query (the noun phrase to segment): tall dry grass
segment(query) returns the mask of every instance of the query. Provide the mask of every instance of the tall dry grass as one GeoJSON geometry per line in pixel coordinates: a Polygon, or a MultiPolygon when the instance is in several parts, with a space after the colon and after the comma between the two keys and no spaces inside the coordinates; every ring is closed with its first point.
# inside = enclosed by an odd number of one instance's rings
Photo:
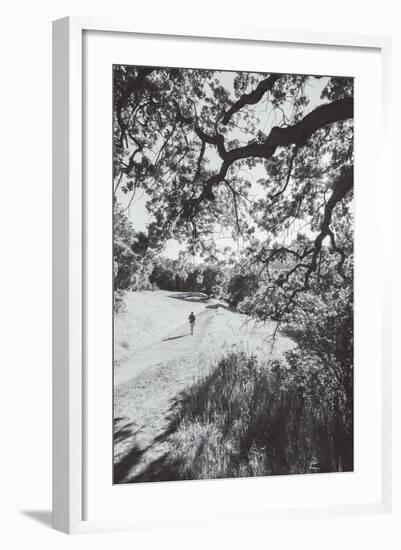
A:
{"type": "Polygon", "coordinates": [[[182,479],[198,479],[293,474],[352,470],[352,435],[349,426],[353,424],[341,408],[336,395],[322,397],[322,387],[318,385],[313,392],[313,382],[308,381],[308,388],[296,377],[292,376],[288,363],[263,364],[254,357],[241,353],[233,353],[220,360],[216,369],[195,384],[184,393],[173,418],[170,430],[174,457],[182,466],[182,479]]]}

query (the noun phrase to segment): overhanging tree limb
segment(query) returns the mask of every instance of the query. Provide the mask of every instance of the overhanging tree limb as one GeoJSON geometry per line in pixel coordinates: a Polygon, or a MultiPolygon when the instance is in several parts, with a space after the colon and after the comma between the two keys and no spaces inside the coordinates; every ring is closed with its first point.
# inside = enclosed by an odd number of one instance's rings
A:
{"type": "MultiPolygon", "coordinates": [[[[334,208],[353,188],[353,165],[346,168],[334,184],[332,193],[325,206],[323,219],[319,235],[315,238],[312,260],[305,277],[304,287],[308,288],[310,275],[316,270],[318,254],[320,253],[323,241],[326,237],[331,235],[331,230],[330,225],[334,208]]],[[[336,245],[334,245],[334,250],[338,252],[336,245]]],[[[334,241],[331,239],[332,245],[334,241]]]]}
{"type": "MultiPolygon", "coordinates": [[[[347,97],[318,107],[308,114],[296,124],[284,128],[278,127],[273,127],[270,133],[262,143],[253,143],[234,149],[226,150],[223,136],[219,134],[212,136],[205,134],[199,127],[195,126],[195,131],[201,140],[217,146],[217,150],[223,162],[218,173],[214,175],[205,182],[201,193],[198,197],[187,202],[183,210],[184,217],[191,219],[196,213],[197,208],[203,200],[214,200],[213,187],[224,180],[230,167],[235,161],[248,158],[255,158],[268,159],[273,156],[278,147],[294,145],[298,148],[306,143],[315,132],[329,124],[348,119],[353,117],[353,97],[347,97]]],[[[194,123],[194,118],[185,118],[181,116],[182,120],[188,123],[194,123]]]]}
{"type": "Polygon", "coordinates": [[[294,161],[298,151],[299,147],[300,146],[297,145],[296,144],[291,156],[289,165],[285,184],[283,188],[277,192],[273,194],[270,194],[270,198],[273,199],[277,198],[279,196],[287,190],[288,184],[290,180],[294,161]]]}
{"type": "Polygon", "coordinates": [[[252,105],[258,103],[263,96],[267,91],[271,90],[275,82],[283,75],[277,74],[271,74],[269,77],[261,81],[258,85],[255,90],[254,90],[248,94],[243,94],[232,106],[224,115],[222,119],[222,124],[227,124],[232,116],[242,108],[246,105],[252,105]]]}
{"type": "Polygon", "coordinates": [[[340,253],[341,258],[339,264],[339,269],[342,270],[342,266],[344,261],[344,257],[335,243],[333,243],[332,231],[330,227],[333,211],[337,204],[343,200],[353,187],[353,165],[346,168],[341,175],[336,181],[333,186],[333,191],[325,206],[323,218],[319,233],[315,239],[313,247],[307,254],[311,254],[311,261],[305,266],[306,270],[303,280],[303,285],[293,290],[285,308],[286,312],[295,302],[295,298],[298,293],[309,290],[310,277],[316,271],[318,258],[321,251],[324,239],[329,235],[334,251],[340,253]]]}
{"type": "Polygon", "coordinates": [[[294,258],[295,262],[285,271],[280,273],[272,279],[269,274],[269,280],[273,283],[267,289],[263,297],[264,301],[268,298],[274,311],[266,316],[272,316],[281,322],[297,305],[297,295],[310,290],[310,280],[313,274],[317,271],[318,263],[324,240],[329,237],[332,249],[341,256],[336,271],[345,279],[342,269],[345,259],[345,254],[335,241],[331,225],[334,208],[346,197],[353,187],[353,166],[347,166],[332,185],[332,193],[325,206],[323,217],[319,233],[313,242],[305,248],[302,252],[283,246],[270,250],[268,254],[255,258],[262,263],[269,273],[269,265],[277,259],[287,256],[294,258]]]}
{"type": "Polygon", "coordinates": [[[353,97],[348,97],[343,99],[319,106],[308,114],[296,124],[286,127],[273,127],[266,140],[260,143],[251,143],[245,146],[234,149],[227,152],[223,160],[227,160],[231,162],[249,157],[262,158],[267,159],[271,157],[279,146],[287,146],[292,145],[303,146],[313,133],[329,124],[348,119],[353,117],[353,97]]]}

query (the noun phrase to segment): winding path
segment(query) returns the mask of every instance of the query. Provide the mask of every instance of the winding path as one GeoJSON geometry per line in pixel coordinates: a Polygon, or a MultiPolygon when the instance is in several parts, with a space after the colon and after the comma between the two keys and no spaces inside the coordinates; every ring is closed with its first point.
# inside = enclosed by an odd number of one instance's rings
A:
{"type": "Polygon", "coordinates": [[[170,413],[180,392],[193,383],[199,376],[199,362],[194,360],[199,351],[203,338],[216,310],[206,309],[196,315],[195,335],[191,336],[188,323],[182,325],[165,335],[161,340],[138,351],[115,375],[114,398],[114,481],[118,483],[151,480],[152,469],[163,466],[169,450],[167,434],[170,413]]]}

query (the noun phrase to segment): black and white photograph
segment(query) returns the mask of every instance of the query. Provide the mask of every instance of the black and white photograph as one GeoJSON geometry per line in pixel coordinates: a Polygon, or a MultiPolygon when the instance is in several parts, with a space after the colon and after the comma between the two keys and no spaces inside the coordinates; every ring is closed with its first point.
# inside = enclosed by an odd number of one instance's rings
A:
{"type": "Polygon", "coordinates": [[[354,471],[353,278],[354,212],[353,181],[353,143],[354,81],[352,77],[308,74],[264,73],[210,69],[113,65],[113,91],[113,189],[113,342],[113,480],[115,484],[350,472],[354,471]]]}
{"type": "Polygon", "coordinates": [[[2,245],[2,427],[1,546],[7,550],[37,548],[41,550],[86,550],[92,541],[97,550],[113,548],[147,550],[300,550],[400,550],[401,486],[397,465],[401,460],[401,400],[396,398],[401,382],[401,269],[399,209],[401,189],[398,165],[401,119],[401,51],[399,2],[384,0],[377,4],[339,0],[332,6],[317,0],[274,2],[223,0],[184,5],[182,1],[17,0],[3,4],[2,51],[2,245]]]}

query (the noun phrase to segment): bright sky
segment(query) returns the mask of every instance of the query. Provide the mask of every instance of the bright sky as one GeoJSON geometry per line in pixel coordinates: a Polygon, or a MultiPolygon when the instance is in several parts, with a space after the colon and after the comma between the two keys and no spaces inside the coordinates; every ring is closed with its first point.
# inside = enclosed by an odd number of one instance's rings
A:
{"type": "MultiPolygon", "coordinates": [[[[148,225],[152,220],[152,215],[146,210],[146,203],[149,197],[143,189],[139,191],[126,212],[136,231],[146,231],[148,225]]],[[[265,102],[261,101],[252,108],[260,120],[260,129],[267,134],[273,126],[279,122],[271,114],[265,102]]],[[[311,111],[322,102],[320,95],[328,80],[327,76],[319,79],[311,79],[307,94],[310,100],[307,111],[311,111]]],[[[256,181],[265,176],[265,171],[262,165],[258,165],[246,173],[251,184],[250,197],[256,200],[266,193],[256,181]]],[[[166,242],[163,254],[173,259],[177,258],[180,251],[185,249],[185,244],[172,239],[166,242]]],[[[221,164],[221,160],[213,146],[207,146],[205,155],[208,159],[210,169],[218,171],[221,164]]],[[[236,101],[233,92],[233,83],[236,73],[225,71],[217,74],[220,81],[232,94],[232,101],[236,101]]],[[[223,234],[215,238],[217,248],[222,249],[228,245],[235,251],[239,245],[229,234],[223,234]]],[[[241,140],[244,145],[250,136],[244,136],[239,129],[230,133],[229,138],[241,140]]],[[[127,206],[131,197],[119,191],[117,198],[123,207],[127,206]]],[[[256,238],[263,238],[264,234],[257,229],[255,234],[256,238]]],[[[291,115],[289,103],[284,110],[287,117],[291,115]]],[[[298,229],[294,223],[293,234],[289,238],[295,236],[298,229]]]]}

